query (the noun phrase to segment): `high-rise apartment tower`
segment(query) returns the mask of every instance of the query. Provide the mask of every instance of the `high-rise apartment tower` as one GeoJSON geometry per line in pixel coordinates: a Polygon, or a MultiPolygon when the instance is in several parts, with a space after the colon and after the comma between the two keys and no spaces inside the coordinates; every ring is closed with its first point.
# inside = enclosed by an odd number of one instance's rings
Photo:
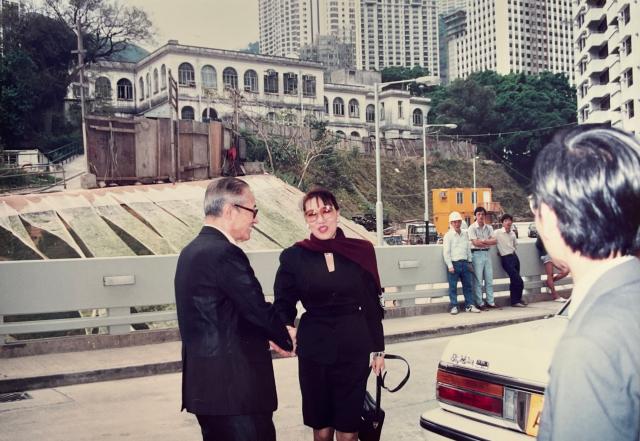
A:
{"type": "Polygon", "coordinates": [[[359,69],[379,70],[385,67],[396,66],[412,67],[417,65],[428,69],[431,75],[439,76],[437,9],[435,0],[360,0],[360,20],[357,24],[357,33],[359,37],[356,48],[356,62],[359,69]]]}
{"type": "MultiPolygon", "coordinates": [[[[565,73],[573,84],[573,68],[574,64],[572,6],[571,0],[469,0],[465,9],[466,15],[464,32],[452,32],[448,41],[449,67],[449,75],[451,79],[467,77],[471,72],[491,70],[504,75],[513,72],[523,72],[529,74],[536,74],[546,71],[565,73]]],[[[451,17],[454,22],[461,17],[451,17]]]]}
{"type": "Polygon", "coordinates": [[[640,27],[640,4],[634,0],[574,0],[574,11],[576,31],[575,57],[578,112],[578,122],[583,123],[594,123],[609,124],[640,135],[640,39],[637,32],[640,27]]]}

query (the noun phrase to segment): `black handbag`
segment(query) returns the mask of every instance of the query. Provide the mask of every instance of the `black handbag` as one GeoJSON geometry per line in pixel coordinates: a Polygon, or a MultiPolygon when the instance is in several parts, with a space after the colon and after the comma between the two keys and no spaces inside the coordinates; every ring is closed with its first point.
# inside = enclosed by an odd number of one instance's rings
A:
{"type": "Polygon", "coordinates": [[[379,441],[381,438],[381,432],[385,417],[385,413],[381,406],[381,390],[383,388],[392,393],[398,391],[405,385],[409,378],[410,374],[410,366],[406,359],[398,355],[386,354],[384,360],[393,359],[397,359],[403,361],[407,366],[407,373],[403,380],[394,388],[390,389],[385,386],[384,382],[387,372],[376,377],[376,395],[375,400],[367,390],[365,397],[361,414],[361,418],[360,429],[358,435],[358,439],[362,441],[379,441]]]}

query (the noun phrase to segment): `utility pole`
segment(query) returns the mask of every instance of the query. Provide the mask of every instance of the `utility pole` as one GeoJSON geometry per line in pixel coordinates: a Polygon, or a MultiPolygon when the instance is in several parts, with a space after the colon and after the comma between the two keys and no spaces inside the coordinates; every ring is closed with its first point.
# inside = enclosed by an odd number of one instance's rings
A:
{"type": "Polygon", "coordinates": [[[86,173],[90,173],[89,164],[89,160],[87,150],[87,142],[86,121],[85,117],[86,113],[85,107],[84,84],[84,78],[85,74],[84,67],[84,55],[85,51],[83,46],[83,42],[80,18],[78,18],[76,22],[77,46],[77,50],[71,53],[77,53],[78,57],[78,61],[80,81],[80,91],[81,113],[81,124],[83,144],[83,153],[85,157],[86,167],[86,173]]]}

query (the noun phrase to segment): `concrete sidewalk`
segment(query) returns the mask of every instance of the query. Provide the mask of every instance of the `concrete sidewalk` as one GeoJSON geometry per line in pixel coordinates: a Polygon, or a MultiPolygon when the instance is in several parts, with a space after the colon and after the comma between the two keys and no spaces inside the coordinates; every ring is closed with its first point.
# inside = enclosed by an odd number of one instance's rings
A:
{"type": "MultiPolygon", "coordinates": [[[[40,355],[0,359],[0,393],[14,392],[76,384],[138,377],[179,371],[181,367],[180,358],[180,341],[119,348],[77,352],[55,353],[40,355]]],[[[539,319],[558,311],[563,304],[550,301],[534,302],[526,308],[505,307],[480,313],[461,313],[455,316],[444,312],[410,317],[386,319],[384,322],[385,340],[388,344],[467,333],[489,328],[539,319]]]]}

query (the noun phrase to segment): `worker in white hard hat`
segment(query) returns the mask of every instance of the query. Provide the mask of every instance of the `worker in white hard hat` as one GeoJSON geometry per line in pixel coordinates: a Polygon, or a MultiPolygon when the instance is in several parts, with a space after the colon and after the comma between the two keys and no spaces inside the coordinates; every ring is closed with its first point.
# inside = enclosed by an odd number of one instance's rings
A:
{"type": "Polygon", "coordinates": [[[448,275],[450,307],[450,313],[454,315],[458,314],[457,285],[459,279],[462,283],[463,293],[465,301],[464,310],[467,312],[479,313],[480,311],[474,304],[473,299],[472,270],[473,272],[472,257],[469,238],[466,230],[462,230],[461,226],[463,219],[459,212],[455,211],[450,213],[449,218],[450,229],[445,235],[443,241],[443,257],[448,271],[448,275]]]}

